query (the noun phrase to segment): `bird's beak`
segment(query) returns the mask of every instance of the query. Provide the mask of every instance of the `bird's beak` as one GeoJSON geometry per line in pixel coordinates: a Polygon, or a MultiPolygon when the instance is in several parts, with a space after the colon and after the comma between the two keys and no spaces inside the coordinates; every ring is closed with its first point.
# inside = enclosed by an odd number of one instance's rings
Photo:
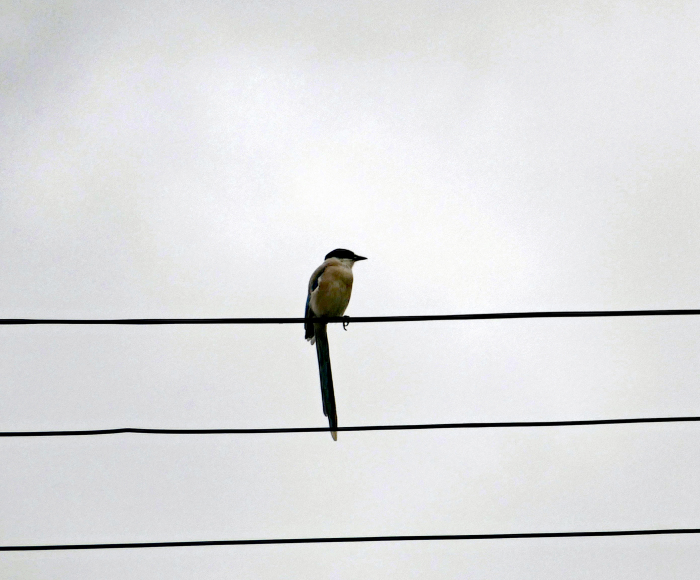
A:
{"type": "Polygon", "coordinates": [[[356,255],[355,255],[353,259],[356,263],[356,261],[366,260],[368,258],[356,255]]]}

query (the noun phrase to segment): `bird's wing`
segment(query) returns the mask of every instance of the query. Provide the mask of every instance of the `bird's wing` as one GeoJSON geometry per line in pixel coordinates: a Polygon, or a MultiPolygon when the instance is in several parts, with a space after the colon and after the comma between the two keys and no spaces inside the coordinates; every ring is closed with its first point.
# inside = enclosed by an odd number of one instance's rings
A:
{"type": "MultiPolygon", "coordinates": [[[[310,322],[306,321],[304,325],[305,333],[305,339],[309,340],[314,337],[314,325],[310,322]]],[[[312,317],[312,313],[310,307],[311,292],[307,296],[307,297],[304,317],[308,319],[312,317]]]]}
{"type": "Polygon", "coordinates": [[[324,261],[314,272],[310,278],[308,290],[310,295],[318,286],[319,281],[325,270],[328,265],[327,261],[324,261]]]}
{"type": "MultiPolygon", "coordinates": [[[[319,281],[325,270],[327,264],[325,262],[315,270],[311,277],[309,284],[304,318],[312,318],[314,314],[310,306],[311,293],[318,287],[319,281]]],[[[306,321],[305,326],[305,338],[310,341],[314,336],[314,325],[306,321]]]]}

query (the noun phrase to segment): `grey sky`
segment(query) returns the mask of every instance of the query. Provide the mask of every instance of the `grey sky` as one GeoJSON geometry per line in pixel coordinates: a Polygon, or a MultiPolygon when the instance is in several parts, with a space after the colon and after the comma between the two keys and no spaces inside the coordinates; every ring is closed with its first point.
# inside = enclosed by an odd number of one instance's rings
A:
{"type": "MultiPolygon", "coordinates": [[[[356,266],[350,316],[572,309],[697,308],[700,273],[700,5],[696,2],[361,2],[126,2],[4,2],[0,27],[0,317],[302,316],[308,277],[329,250],[344,246],[370,258],[356,266]]],[[[562,429],[452,432],[340,433],[336,444],[327,434],[189,437],[128,436],[0,441],[0,545],[357,535],[528,532],[700,526],[699,461],[693,424],[562,429]]],[[[358,324],[330,329],[339,424],[578,419],[699,414],[700,328],[693,318],[358,324]]],[[[300,326],[277,327],[8,327],[0,328],[1,430],[166,427],[324,426],[315,356],[300,326]]],[[[699,563],[695,537],[588,539],[1,554],[0,576],[36,579],[139,578],[647,578],[691,578],[699,563]]]]}

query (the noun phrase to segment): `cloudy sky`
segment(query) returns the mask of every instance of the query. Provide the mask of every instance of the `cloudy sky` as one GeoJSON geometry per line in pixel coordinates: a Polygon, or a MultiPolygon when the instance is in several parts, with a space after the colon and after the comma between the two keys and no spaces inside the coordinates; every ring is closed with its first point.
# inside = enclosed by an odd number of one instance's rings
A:
{"type": "MultiPolygon", "coordinates": [[[[472,2],[329,0],[226,2],[4,1],[0,30],[0,317],[301,317],[309,275],[332,248],[345,247],[370,258],[355,267],[355,289],[347,314],[362,316],[547,310],[693,308],[700,306],[700,3],[693,1],[472,2]]],[[[0,440],[0,545],[171,541],[367,535],[502,533],[700,527],[698,427],[690,424],[535,429],[340,433],[336,444],[327,434],[139,436],[0,440]]],[[[692,317],[359,324],[329,330],[340,425],[583,419],[700,414],[700,321],[692,317]]],[[[0,431],[132,427],[207,428],[324,426],[315,355],[298,324],[281,326],[0,327],[0,431]]],[[[695,576],[700,560],[697,536],[192,548],[1,554],[0,576],[25,579],[374,578],[679,578],[695,576]]]]}

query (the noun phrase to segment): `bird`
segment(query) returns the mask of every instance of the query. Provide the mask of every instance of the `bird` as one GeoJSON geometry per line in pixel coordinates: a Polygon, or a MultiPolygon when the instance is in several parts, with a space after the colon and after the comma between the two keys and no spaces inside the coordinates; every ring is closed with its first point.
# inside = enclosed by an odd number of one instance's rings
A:
{"type": "Polygon", "coordinates": [[[309,282],[305,313],[305,337],[310,343],[316,345],[323,407],[323,412],[328,418],[332,439],[337,442],[337,416],[331,369],[327,331],[327,324],[322,322],[311,322],[310,319],[317,318],[343,316],[350,299],[353,282],[352,268],[355,262],[368,259],[349,250],[338,248],[328,253],[323,262],[313,273],[309,282]]]}

